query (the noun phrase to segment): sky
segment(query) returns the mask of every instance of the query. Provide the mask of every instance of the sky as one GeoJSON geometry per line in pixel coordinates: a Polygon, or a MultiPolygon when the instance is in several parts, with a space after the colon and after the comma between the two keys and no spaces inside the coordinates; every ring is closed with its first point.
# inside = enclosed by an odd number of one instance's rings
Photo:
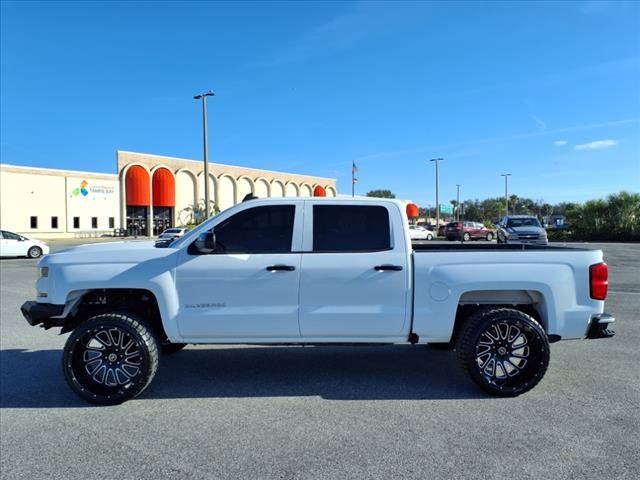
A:
{"type": "Polygon", "coordinates": [[[8,164],[116,173],[116,149],[195,159],[203,158],[201,104],[191,97],[212,88],[216,96],[208,101],[210,162],[337,178],[339,193],[350,194],[352,161],[358,166],[356,192],[362,194],[373,189],[390,189],[399,197],[426,206],[435,205],[435,169],[428,159],[441,157],[439,181],[441,203],[455,198],[458,183],[461,200],[504,195],[503,173],[509,173],[509,193],[553,203],[600,198],[621,190],[640,192],[640,2],[278,2],[1,2],[0,23],[0,161],[8,164]]]}

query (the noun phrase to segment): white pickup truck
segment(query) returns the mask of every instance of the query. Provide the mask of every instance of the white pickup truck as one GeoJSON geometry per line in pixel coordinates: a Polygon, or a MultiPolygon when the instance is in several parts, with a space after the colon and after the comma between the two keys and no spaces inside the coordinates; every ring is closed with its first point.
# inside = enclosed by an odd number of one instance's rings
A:
{"type": "Polygon", "coordinates": [[[163,246],[145,240],[81,246],[46,256],[38,264],[37,301],[27,301],[21,308],[28,324],[62,328],[61,333],[72,332],[64,346],[62,366],[66,380],[76,394],[97,404],[118,404],[141,393],[155,376],[161,352],[175,352],[187,344],[398,344],[432,344],[455,349],[465,371],[483,389],[498,396],[514,396],[532,389],[544,376],[549,360],[549,343],[557,340],[610,337],[613,316],[603,313],[609,274],[601,251],[575,248],[497,245],[411,245],[406,213],[401,203],[393,200],[348,198],[251,199],[220,213],[181,238],[163,246]]]}

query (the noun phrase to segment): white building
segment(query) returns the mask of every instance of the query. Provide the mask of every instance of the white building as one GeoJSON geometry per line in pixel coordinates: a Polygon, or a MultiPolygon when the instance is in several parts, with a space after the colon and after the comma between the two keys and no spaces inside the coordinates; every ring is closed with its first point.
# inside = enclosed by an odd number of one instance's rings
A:
{"type": "MultiPolygon", "coordinates": [[[[203,162],[163,156],[116,151],[117,174],[107,174],[28,167],[0,164],[0,229],[42,238],[99,236],[113,233],[115,229],[130,230],[135,225],[142,235],[153,235],[166,228],[187,223],[191,218],[187,208],[204,203],[204,167],[203,162]]],[[[220,211],[241,201],[249,193],[261,197],[326,195],[335,196],[337,192],[335,179],[310,176],[209,163],[209,196],[220,211]]]]}

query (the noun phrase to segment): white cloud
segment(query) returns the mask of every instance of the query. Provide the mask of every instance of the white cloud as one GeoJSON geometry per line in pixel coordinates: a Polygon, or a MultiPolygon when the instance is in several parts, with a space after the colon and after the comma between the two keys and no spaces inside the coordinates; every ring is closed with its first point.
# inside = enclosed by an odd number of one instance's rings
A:
{"type": "Polygon", "coordinates": [[[618,141],[610,139],[601,140],[593,141],[588,143],[576,145],[574,146],[574,150],[580,151],[581,150],[595,150],[609,148],[616,146],[618,143],[618,141]]]}
{"type": "Polygon", "coordinates": [[[557,146],[563,146],[567,145],[568,141],[564,140],[559,140],[552,142],[557,146]]]}

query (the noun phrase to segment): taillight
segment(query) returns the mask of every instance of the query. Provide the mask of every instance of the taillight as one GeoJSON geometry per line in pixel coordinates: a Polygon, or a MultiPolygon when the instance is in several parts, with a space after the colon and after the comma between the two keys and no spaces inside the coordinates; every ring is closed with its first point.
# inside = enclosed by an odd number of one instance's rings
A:
{"type": "Polygon", "coordinates": [[[590,266],[590,297],[597,300],[605,300],[608,292],[608,267],[606,263],[600,263],[590,266]]]}

